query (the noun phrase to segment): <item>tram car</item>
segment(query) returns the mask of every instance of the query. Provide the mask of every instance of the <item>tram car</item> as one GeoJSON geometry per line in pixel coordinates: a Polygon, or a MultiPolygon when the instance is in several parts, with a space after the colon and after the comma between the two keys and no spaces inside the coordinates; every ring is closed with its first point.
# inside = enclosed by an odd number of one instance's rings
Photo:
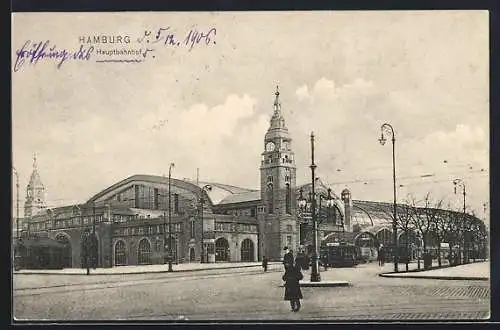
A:
{"type": "Polygon", "coordinates": [[[352,244],[342,243],[327,243],[322,245],[320,249],[320,261],[323,266],[332,267],[354,267],[359,264],[361,256],[362,257],[361,253],[360,248],[352,244]]]}

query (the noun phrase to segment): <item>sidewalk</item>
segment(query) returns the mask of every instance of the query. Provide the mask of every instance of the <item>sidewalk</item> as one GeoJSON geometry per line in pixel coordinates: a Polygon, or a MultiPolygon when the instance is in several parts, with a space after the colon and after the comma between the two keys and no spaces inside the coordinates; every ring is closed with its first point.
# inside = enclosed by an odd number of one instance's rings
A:
{"type": "Polygon", "coordinates": [[[382,277],[405,278],[417,278],[432,279],[455,280],[489,280],[490,276],[490,264],[490,261],[480,262],[444,268],[415,272],[402,272],[403,268],[400,267],[400,273],[382,273],[378,275],[382,277]]]}
{"type": "MultiPolygon", "coordinates": [[[[299,281],[300,287],[347,287],[352,286],[349,276],[344,276],[338,273],[340,268],[329,268],[326,270],[321,266],[319,270],[320,278],[320,282],[311,282],[311,273],[312,269],[311,267],[307,270],[302,270],[303,279],[299,281]]],[[[280,283],[279,287],[284,287],[284,282],[280,283]]],[[[350,269],[355,271],[357,270],[353,268],[349,268],[350,269]]],[[[344,268],[344,270],[348,269],[348,268],[344,268]]]]}
{"type": "MultiPolygon", "coordinates": [[[[168,272],[168,264],[160,264],[158,265],[123,266],[107,268],[90,269],[90,275],[115,275],[136,274],[159,273],[164,273],[168,272]]],[[[261,262],[245,262],[223,263],[202,263],[194,263],[172,264],[173,272],[184,272],[210,270],[242,268],[257,267],[262,268],[261,262]]],[[[78,268],[66,268],[64,269],[53,269],[49,270],[41,269],[24,269],[12,272],[15,274],[29,275],[86,275],[86,269],[78,268]]],[[[282,265],[280,262],[269,262],[268,268],[276,264],[282,265]]]]}

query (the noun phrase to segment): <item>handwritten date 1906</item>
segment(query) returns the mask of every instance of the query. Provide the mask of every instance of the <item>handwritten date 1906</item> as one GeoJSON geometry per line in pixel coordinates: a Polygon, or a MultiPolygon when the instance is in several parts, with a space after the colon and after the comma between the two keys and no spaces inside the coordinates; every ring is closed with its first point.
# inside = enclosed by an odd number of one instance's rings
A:
{"type": "Polygon", "coordinates": [[[144,40],[148,43],[154,44],[162,42],[164,46],[176,47],[183,46],[187,47],[190,52],[195,45],[206,45],[215,44],[216,28],[212,28],[207,31],[200,31],[194,28],[192,29],[182,37],[179,37],[175,30],[170,27],[161,27],[156,30],[154,34],[150,31],[144,31],[144,35],[136,40],[139,42],[143,42],[144,40]],[[149,37],[153,37],[151,42],[149,37]]]}
{"type": "Polygon", "coordinates": [[[212,28],[205,33],[203,32],[198,31],[195,29],[191,30],[188,34],[185,39],[185,43],[189,48],[190,51],[194,46],[196,44],[205,43],[203,44],[208,45],[211,43],[216,44],[215,40],[216,32],[216,28],[212,28]],[[214,40],[212,40],[212,34],[214,40]]]}

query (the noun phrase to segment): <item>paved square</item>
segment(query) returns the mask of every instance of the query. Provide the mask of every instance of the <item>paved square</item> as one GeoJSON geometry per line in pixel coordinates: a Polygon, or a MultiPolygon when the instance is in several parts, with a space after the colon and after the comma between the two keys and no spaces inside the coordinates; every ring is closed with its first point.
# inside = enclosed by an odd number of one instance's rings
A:
{"type": "Polygon", "coordinates": [[[201,271],[181,273],[110,275],[88,277],[53,275],[14,275],[14,315],[19,319],[80,320],[181,320],[401,320],[424,319],[479,319],[489,317],[489,281],[471,281],[388,278],[379,277],[380,267],[374,264],[364,264],[354,268],[330,269],[321,273],[322,280],[347,280],[353,285],[349,287],[303,288],[304,299],[299,313],[291,313],[287,302],[283,300],[283,292],[280,267],[276,264],[267,274],[257,268],[201,271]],[[44,288],[35,288],[37,279],[44,288]],[[66,284],[61,286],[57,282],[66,284]]]}

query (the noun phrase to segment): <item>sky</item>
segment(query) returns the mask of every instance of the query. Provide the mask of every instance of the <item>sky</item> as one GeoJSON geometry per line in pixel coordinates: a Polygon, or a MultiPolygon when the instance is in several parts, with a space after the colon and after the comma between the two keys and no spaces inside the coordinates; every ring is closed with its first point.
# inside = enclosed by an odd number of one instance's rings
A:
{"type": "Polygon", "coordinates": [[[194,28],[200,31],[216,30],[208,44],[201,43],[192,48],[155,45],[155,58],[149,57],[141,63],[98,63],[94,61],[66,61],[58,69],[55,60],[45,59],[12,72],[12,120],[13,166],[19,171],[21,206],[32,169],[33,153],[37,155],[38,170],[46,189],[47,206],[52,207],[84,202],[94,194],[127,177],[136,174],[165,175],[170,163],[175,162],[173,177],[195,179],[198,167],[201,180],[259,189],[260,156],[264,149],[264,138],[273,109],[275,87],[279,85],[282,112],[292,138],[297,168],[297,184],[310,181],[310,133],[314,131],[317,175],[338,193],[348,187],[354,199],[392,202],[392,151],[390,139],[383,147],[378,141],[383,123],[391,123],[396,134],[396,168],[398,202],[410,194],[421,200],[428,192],[434,200],[442,199],[454,209],[461,208],[461,195],[454,193],[452,179],[463,178],[467,192],[467,208],[488,222],[489,190],[489,36],[487,11],[323,12],[167,13],[53,13],[13,15],[12,59],[25,42],[50,41],[51,45],[70,50],[79,49],[79,36],[114,35],[131,36],[132,44],[95,45],[103,49],[136,49],[142,46],[135,41],[147,30],[169,29],[180,39],[194,28]]]}

